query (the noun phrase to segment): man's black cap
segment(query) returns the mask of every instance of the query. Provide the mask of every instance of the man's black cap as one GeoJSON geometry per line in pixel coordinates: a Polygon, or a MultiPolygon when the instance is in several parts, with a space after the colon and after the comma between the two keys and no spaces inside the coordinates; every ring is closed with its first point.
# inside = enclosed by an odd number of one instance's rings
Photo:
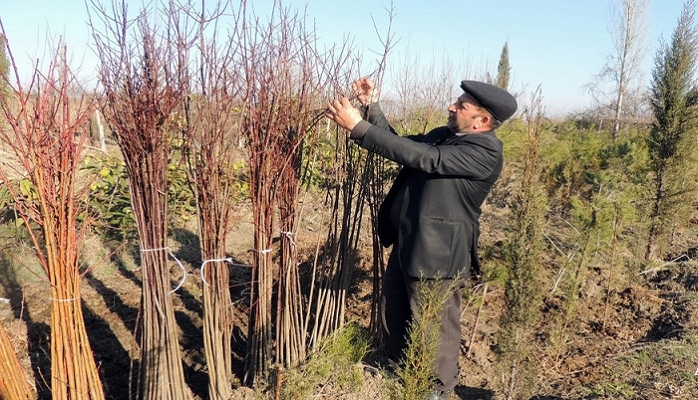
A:
{"type": "Polygon", "coordinates": [[[505,121],[513,115],[517,108],[517,104],[516,100],[510,93],[503,89],[496,86],[476,81],[464,80],[460,83],[463,91],[477,101],[481,106],[489,111],[493,117],[501,122],[505,121]]]}

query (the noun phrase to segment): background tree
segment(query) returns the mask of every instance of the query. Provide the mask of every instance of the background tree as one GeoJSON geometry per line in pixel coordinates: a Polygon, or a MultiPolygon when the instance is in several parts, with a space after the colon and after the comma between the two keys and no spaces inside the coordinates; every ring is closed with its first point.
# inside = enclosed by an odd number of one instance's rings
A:
{"type": "Polygon", "coordinates": [[[644,259],[648,261],[662,256],[657,250],[660,239],[676,228],[680,218],[685,220],[685,216],[690,212],[696,192],[696,141],[698,137],[698,91],[695,80],[695,71],[698,54],[698,30],[695,19],[696,0],[691,0],[685,3],[670,43],[662,43],[656,55],[651,90],[651,105],[655,120],[651,127],[647,141],[650,158],[650,167],[653,174],[648,240],[644,259]]]}
{"type": "Polygon", "coordinates": [[[382,107],[391,119],[393,125],[400,134],[408,134],[423,133],[443,124],[449,102],[459,95],[451,96],[454,91],[454,81],[458,83],[461,76],[454,78],[454,70],[467,74],[471,71],[465,67],[465,71],[455,68],[449,54],[445,54],[431,58],[425,63],[419,54],[413,55],[407,51],[399,68],[395,70],[391,79],[396,91],[393,101],[389,98],[382,99],[382,107]],[[439,62],[444,66],[439,68],[439,62]]]}
{"type": "Polygon", "coordinates": [[[497,86],[503,89],[508,90],[509,84],[510,82],[511,68],[509,60],[508,42],[504,43],[498,64],[496,83],[497,86]]]}
{"type": "Polygon", "coordinates": [[[627,111],[634,111],[638,108],[626,106],[629,101],[641,102],[641,94],[637,88],[641,73],[642,63],[647,52],[647,35],[649,30],[648,11],[651,0],[613,0],[609,22],[609,29],[613,46],[613,53],[609,55],[606,64],[595,78],[594,82],[588,86],[590,93],[595,97],[603,97],[601,106],[610,108],[611,117],[613,122],[612,137],[616,137],[621,127],[621,122],[624,117],[634,117],[627,111]],[[607,94],[603,88],[604,83],[610,81],[613,86],[612,91],[607,94]],[[636,99],[629,99],[630,95],[635,95],[636,99]]]}

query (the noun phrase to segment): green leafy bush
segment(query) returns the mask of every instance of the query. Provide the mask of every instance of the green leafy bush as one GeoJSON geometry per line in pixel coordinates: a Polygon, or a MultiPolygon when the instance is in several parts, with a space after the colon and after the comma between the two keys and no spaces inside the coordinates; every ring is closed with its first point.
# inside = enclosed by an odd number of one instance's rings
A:
{"type": "MultiPolygon", "coordinates": [[[[99,156],[89,156],[85,158],[82,169],[87,173],[91,180],[90,187],[89,209],[95,220],[94,229],[101,235],[116,240],[129,240],[137,238],[137,229],[130,198],[128,175],[124,161],[119,155],[106,154],[99,156]]],[[[169,163],[168,168],[168,224],[177,225],[194,217],[196,212],[195,201],[183,163],[169,163]]]]}
{"type": "Polygon", "coordinates": [[[90,211],[95,217],[96,222],[94,226],[96,231],[100,234],[116,240],[131,239],[137,237],[137,230],[129,193],[128,178],[124,161],[120,157],[108,154],[100,157],[90,156],[85,158],[83,168],[93,179],[90,185],[91,194],[89,201],[90,211]]]}

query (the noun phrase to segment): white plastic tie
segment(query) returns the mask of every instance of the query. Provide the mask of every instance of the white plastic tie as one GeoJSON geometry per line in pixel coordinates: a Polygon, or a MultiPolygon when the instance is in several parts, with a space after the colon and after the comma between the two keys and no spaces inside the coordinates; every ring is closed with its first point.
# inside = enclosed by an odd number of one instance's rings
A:
{"type": "Polygon", "coordinates": [[[211,259],[203,261],[200,272],[200,275],[203,283],[207,286],[209,286],[209,285],[205,279],[205,272],[206,264],[210,263],[211,262],[226,262],[232,264],[233,260],[232,258],[221,258],[217,259],[211,259]]]}
{"type": "Polygon", "coordinates": [[[52,297],[49,299],[54,302],[66,303],[71,302],[78,300],[78,298],[61,299],[57,299],[52,297]]]}
{"type": "Polygon", "coordinates": [[[296,242],[295,244],[294,238],[296,234],[296,232],[291,232],[281,231],[280,234],[282,234],[286,236],[290,241],[292,246],[295,247],[297,247],[296,242]]]}
{"type": "Polygon", "coordinates": [[[157,251],[168,250],[169,253],[169,247],[162,247],[162,248],[144,249],[139,250],[142,252],[153,252],[157,251]]]}
{"type": "Polygon", "coordinates": [[[181,280],[179,284],[172,290],[167,294],[172,294],[179,290],[185,282],[188,276],[188,274],[185,268],[181,262],[169,249],[169,247],[161,247],[163,248],[143,249],[139,250],[143,253],[148,252],[162,251],[166,251],[174,260],[178,265],[182,271],[183,275],[181,280]]]}

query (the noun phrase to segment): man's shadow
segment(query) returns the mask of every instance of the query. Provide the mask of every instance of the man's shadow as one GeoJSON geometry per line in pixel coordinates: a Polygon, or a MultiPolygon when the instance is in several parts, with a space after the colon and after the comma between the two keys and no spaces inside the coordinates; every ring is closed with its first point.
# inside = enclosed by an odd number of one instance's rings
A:
{"type": "Polygon", "coordinates": [[[478,388],[470,387],[462,385],[457,385],[454,390],[454,395],[461,399],[474,400],[492,400],[494,397],[494,392],[490,390],[478,388]]]}

